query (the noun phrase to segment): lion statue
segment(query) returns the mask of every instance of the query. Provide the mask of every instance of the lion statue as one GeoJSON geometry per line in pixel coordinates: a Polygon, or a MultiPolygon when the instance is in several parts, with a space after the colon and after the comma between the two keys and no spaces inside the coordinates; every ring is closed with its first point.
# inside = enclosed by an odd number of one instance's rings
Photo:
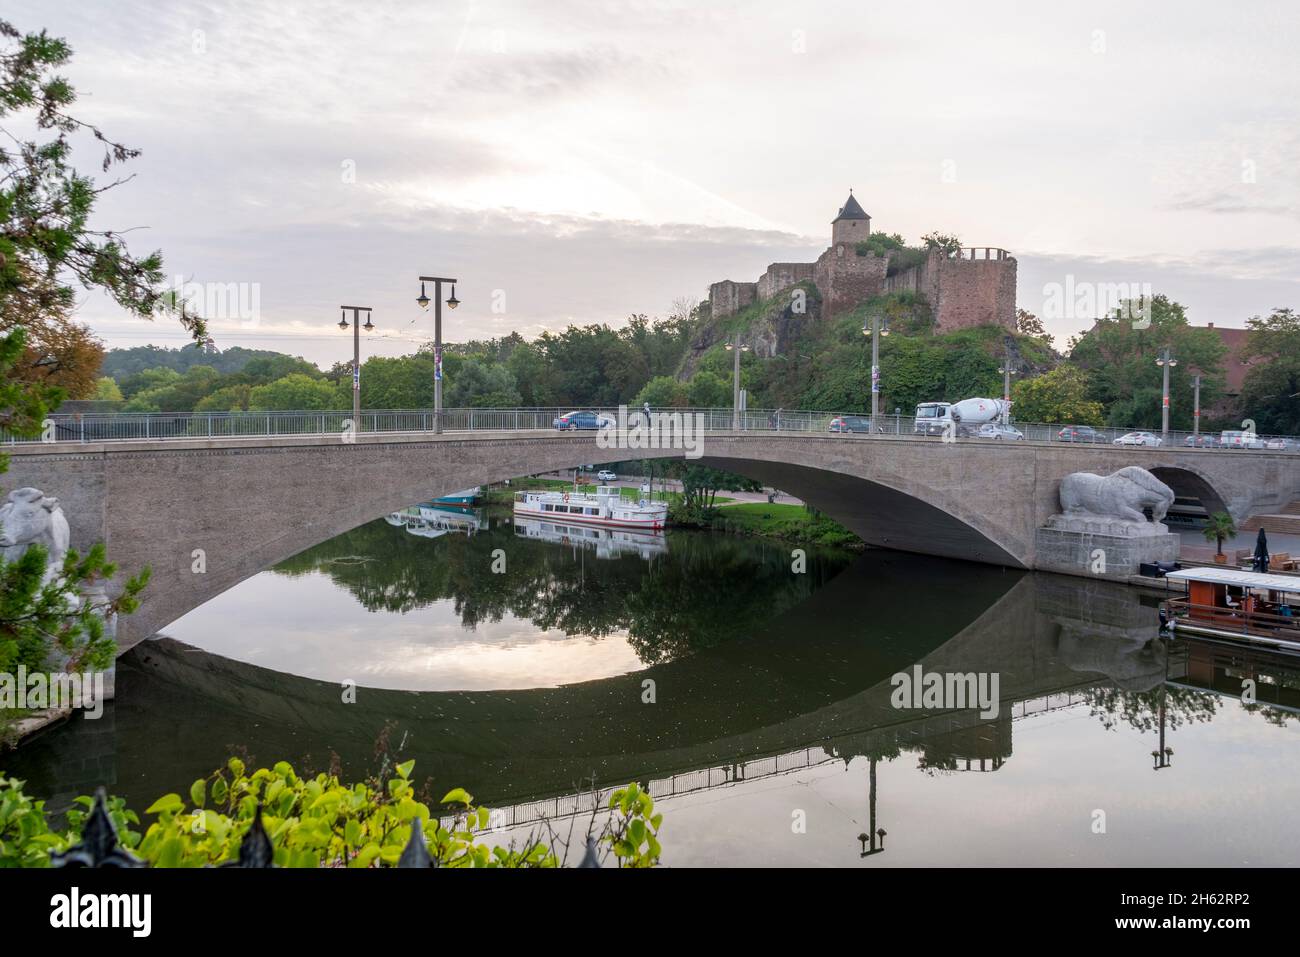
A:
{"type": "Polygon", "coordinates": [[[1059,496],[1064,515],[1071,517],[1094,517],[1143,523],[1147,521],[1143,509],[1149,507],[1152,511],[1153,521],[1158,524],[1163,520],[1175,498],[1174,492],[1150,472],[1138,466],[1128,466],[1106,476],[1080,472],[1067,475],[1061,482],[1059,496]]]}
{"type": "Polygon", "coordinates": [[[33,545],[43,546],[46,553],[46,584],[60,574],[70,543],[70,531],[68,522],[56,498],[47,495],[37,488],[25,487],[10,492],[4,505],[0,507],[0,553],[8,563],[17,560],[33,545]]]}

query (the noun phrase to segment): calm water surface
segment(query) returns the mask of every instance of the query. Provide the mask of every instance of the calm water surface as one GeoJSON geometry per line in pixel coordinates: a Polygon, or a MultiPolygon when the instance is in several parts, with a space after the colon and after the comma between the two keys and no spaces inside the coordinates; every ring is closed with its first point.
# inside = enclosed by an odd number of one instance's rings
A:
{"type": "Polygon", "coordinates": [[[416,759],[415,778],[439,793],[460,784],[526,832],[541,814],[563,813],[583,785],[646,781],[662,803],[667,864],[807,864],[857,866],[940,864],[1296,864],[1300,840],[1285,811],[1300,802],[1300,676],[1292,661],[1158,639],[1154,600],[1125,587],[877,551],[858,556],[810,550],[805,573],[792,573],[789,547],[698,533],[592,536],[476,513],[451,521],[413,510],[407,517],[369,523],[244,582],[178,621],[119,661],[118,700],[100,721],[77,720],[0,760],[56,808],[103,782],[138,809],[218,767],[232,751],[319,771],[337,759],[350,776],[375,768],[375,740],[385,734],[397,759],[416,759]],[[890,677],[919,663],[928,672],[981,672],[999,677],[999,714],[894,708],[890,677]],[[1261,705],[1249,709],[1239,701],[1243,678],[1255,679],[1261,705]],[[886,831],[864,858],[860,833],[886,831]],[[342,703],[345,682],[358,684],[355,703],[342,703]]]}

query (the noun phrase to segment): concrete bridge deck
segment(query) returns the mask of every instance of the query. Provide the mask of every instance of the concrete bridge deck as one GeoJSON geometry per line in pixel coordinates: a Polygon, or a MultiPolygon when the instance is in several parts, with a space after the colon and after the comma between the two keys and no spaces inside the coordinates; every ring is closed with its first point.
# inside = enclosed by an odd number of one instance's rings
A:
{"type": "MultiPolygon", "coordinates": [[[[591,463],[644,458],[682,458],[683,450],[599,448],[594,432],[527,431],[362,433],[349,442],[335,434],[18,444],[10,447],[9,487],[35,486],[60,499],[72,527],[74,548],[102,541],[124,572],[150,566],[154,578],[142,608],[123,623],[121,638],[126,648],[236,583],[310,546],[394,510],[453,490],[591,463]]],[[[1130,464],[1148,468],[1176,491],[1239,519],[1274,510],[1300,496],[1300,456],[1279,452],[1077,445],[880,435],[746,431],[709,431],[702,438],[700,463],[738,472],[789,492],[846,526],[871,545],[1018,568],[1036,568],[1035,531],[1056,511],[1060,478],[1077,470],[1108,474],[1130,464]]]]}

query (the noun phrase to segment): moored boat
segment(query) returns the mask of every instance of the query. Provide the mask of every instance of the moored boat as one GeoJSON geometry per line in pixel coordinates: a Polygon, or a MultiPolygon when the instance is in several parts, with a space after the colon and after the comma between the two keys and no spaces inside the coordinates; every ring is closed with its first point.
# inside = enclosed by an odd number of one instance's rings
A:
{"type": "Polygon", "coordinates": [[[543,518],[604,527],[616,527],[642,529],[655,531],[666,527],[667,503],[649,501],[643,498],[636,501],[624,500],[618,487],[599,486],[595,493],[548,491],[522,491],[515,494],[513,506],[514,516],[521,518],[543,518]]]}
{"type": "Polygon", "coordinates": [[[433,500],[437,505],[446,506],[468,507],[476,503],[481,494],[481,487],[477,486],[470,489],[461,490],[440,496],[433,500]]]}
{"type": "Polygon", "coordinates": [[[1160,613],[1165,626],[1175,634],[1187,633],[1293,651],[1300,651],[1300,577],[1271,573],[1258,573],[1217,566],[1191,568],[1168,572],[1165,576],[1166,580],[1187,582],[1187,596],[1166,600],[1160,613]]]}

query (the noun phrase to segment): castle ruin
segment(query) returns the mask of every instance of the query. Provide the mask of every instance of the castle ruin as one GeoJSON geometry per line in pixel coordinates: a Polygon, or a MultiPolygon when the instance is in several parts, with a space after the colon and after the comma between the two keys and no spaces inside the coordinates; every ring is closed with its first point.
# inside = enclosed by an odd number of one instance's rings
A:
{"type": "Polygon", "coordinates": [[[922,262],[905,269],[890,270],[893,253],[879,255],[863,246],[871,233],[871,219],[851,193],[832,223],[832,244],[812,263],[772,263],[756,282],[717,281],[708,287],[713,317],[733,315],[756,301],[764,301],[802,281],[813,281],[822,296],[824,318],[830,319],[851,311],[869,298],[896,291],[913,291],[925,296],[931,307],[937,332],[982,325],[998,325],[1014,330],[1016,321],[1016,260],[1007,250],[994,247],[963,247],[954,251],[931,248],[922,262]]]}

